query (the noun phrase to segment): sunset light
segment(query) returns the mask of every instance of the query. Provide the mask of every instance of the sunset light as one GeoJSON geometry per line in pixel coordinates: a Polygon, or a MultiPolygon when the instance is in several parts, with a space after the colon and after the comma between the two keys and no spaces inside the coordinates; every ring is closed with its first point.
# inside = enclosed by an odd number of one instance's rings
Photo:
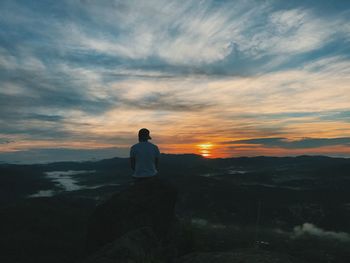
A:
{"type": "Polygon", "coordinates": [[[179,262],[240,262],[339,263],[350,262],[350,0],[36,0],[0,0],[0,209],[3,228],[0,232],[0,263],[57,262],[179,262]]]}
{"type": "Polygon", "coordinates": [[[204,144],[199,144],[197,145],[200,155],[204,157],[212,157],[212,153],[213,145],[212,143],[202,143],[204,144]]]}
{"type": "Polygon", "coordinates": [[[129,147],[137,141],[137,131],[144,126],[151,130],[153,142],[158,145],[161,152],[170,154],[193,153],[209,158],[265,155],[288,156],[308,154],[350,157],[350,76],[349,41],[350,37],[349,1],[341,1],[341,5],[325,1],[215,1],[211,0],[87,1],[58,1],[48,4],[43,1],[13,1],[0,1],[1,32],[0,30],[0,162],[44,159],[56,161],[86,159],[82,156],[129,157],[129,147]]]}

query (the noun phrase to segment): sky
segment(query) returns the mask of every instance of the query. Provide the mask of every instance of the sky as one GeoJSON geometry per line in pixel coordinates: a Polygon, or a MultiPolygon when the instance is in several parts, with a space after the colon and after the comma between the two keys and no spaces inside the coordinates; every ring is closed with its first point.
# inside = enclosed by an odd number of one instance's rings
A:
{"type": "Polygon", "coordinates": [[[0,4],[0,162],[43,162],[65,160],[101,159],[117,156],[128,157],[130,146],[137,142],[137,133],[140,128],[149,128],[153,140],[163,153],[196,153],[207,157],[270,156],[322,155],[350,157],[350,1],[300,0],[291,1],[247,0],[130,0],[126,1],[110,0],[64,0],[60,1],[2,0],[0,4]]]}

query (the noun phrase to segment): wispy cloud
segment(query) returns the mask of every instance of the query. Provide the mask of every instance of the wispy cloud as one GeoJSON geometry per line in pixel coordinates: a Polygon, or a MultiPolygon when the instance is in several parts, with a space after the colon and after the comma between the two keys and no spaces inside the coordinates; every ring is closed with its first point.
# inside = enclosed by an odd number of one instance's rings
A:
{"type": "MultiPolygon", "coordinates": [[[[350,137],[350,123],[347,114],[350,110],[350,93],[349,80],[350,72],[349,47],[350,25],[347,18],[350,10],[346,5],[330,10],[323,0],[311,5],[298,0],[288,4],[272,1],[177,1],[154,0],[146,1],[70,1],[49,2],[1,1],[0,6],[0,134],[2,141],[0,151],[24,151],[32,148],[73,147],[86,149],[117,146],[127,148],[135,139],[135,132],[141,127],[149,127],[155,134],[156,142],[169,152],[193,151],[199,141],[209,141],[218,144],[223,141],[255,140],[261,138],[274,138],[262,148],[255,147],[254,154],[277,153],[272,144],[278,144],[286,150],[277,154],[289,154],[301,149],[297,142],[310,145],[306,150],[325,153],[344,152],[348,142],[333,140],[350,137]]],[[[217,156],[228,156],[246,153],[242,147],[236,151],[228,145],[217,150],[217,156]]]]}
{"type": "Polygon", "coordinates": [[[290,9],[275,9],[272,3],[264,3],[252,1],[238,1],[231,3],[218,4],[214,1],[156,1],[134,1],[110,3],[103,6],[88,2],[79,5],[75,8],[82,8],[86,13],[96,23],[92,29],[89,22],[85,26],[75,22],[62,25],[61,31],[63,43],[77,49],[105,54],[131,60],[148,60],[160,63],[180,65],[191,65],[198,68],[203,64],[210,64],[228,59],[237,61],[242,54],[246,59],[254,61],[265,56],[270,60],[280,61],[282,55],[286,61],[289,56],[317,50],[336,40],[338,34],[349,34],[346,25],[347,15],[343,14],[335,19],[329,19],[317,16],[312,9],[307,9],[302,7],[290,9]]]}

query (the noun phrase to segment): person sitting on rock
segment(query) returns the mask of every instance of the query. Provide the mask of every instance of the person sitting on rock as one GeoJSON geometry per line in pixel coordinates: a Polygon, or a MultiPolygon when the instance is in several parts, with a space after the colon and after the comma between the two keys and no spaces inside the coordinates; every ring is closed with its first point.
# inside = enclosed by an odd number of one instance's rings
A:
{"type": "Polygon", "coordinates": [[[149,142],[148,140],[151,139],[149,129],[143,128],[139,130],[138,136],[139,142],[131,147],[130,152],[130,161],[131,167],[134,172],[132,176],[137,179],[151,178],[157,175],[158,171],[158,165],[160,153],[159,149],[156,145],[149,142]]]}

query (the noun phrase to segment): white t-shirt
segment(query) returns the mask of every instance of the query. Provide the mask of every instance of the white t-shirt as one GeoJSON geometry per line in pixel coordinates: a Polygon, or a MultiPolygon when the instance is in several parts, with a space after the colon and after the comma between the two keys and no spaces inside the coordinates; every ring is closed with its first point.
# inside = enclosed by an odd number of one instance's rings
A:
{"type": "Polygon", "coordinates": [[[135,170],[133,176],[136,177],[150,177],[156,175],[158,171],[156,170],[155,163],[155,158],[159,158],[160,154],[159,150],[157,146],[147,141],[143,142],[140,142],[132,146],[130,150],[130,157],[135,159],[136,164],[135,165],[135,170]]]}

